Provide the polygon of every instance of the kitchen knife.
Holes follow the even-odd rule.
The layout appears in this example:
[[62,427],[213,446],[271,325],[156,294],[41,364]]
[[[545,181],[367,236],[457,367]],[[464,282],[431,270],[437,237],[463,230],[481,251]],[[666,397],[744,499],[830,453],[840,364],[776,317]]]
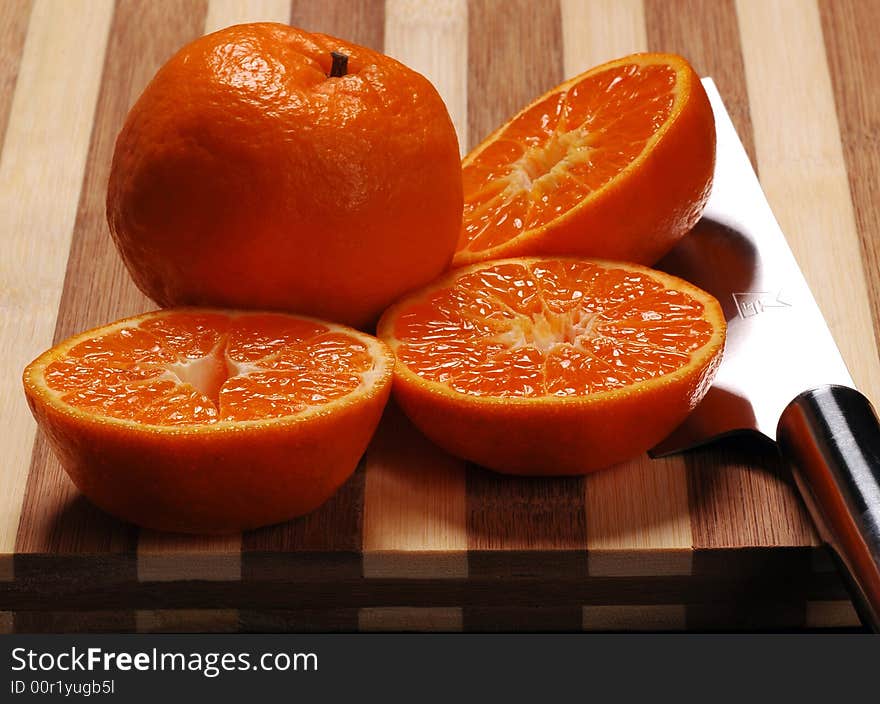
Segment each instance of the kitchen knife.
[[848,579],[859,614],[876,631],[880,630],[880,426],[870,402],[856,389],[832,336],[763,193],[742,145],[711,78],[703,80],[714,110],[717,134],[717,154],[713,192],[700,224],[657,266],[703,287],[721,302],[729,326],[724,358],[708,395],[678,429],[650,452],[655,457],[690,449],[727,435],[755,431],[775,441],[788,464],[821,537],[831,546],[849,573]]

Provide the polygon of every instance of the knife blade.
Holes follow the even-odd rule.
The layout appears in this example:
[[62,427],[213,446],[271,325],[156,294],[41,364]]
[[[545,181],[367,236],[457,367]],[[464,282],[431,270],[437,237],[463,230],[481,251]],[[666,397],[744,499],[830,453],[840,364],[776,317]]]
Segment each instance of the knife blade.
[[656,267],[687,279],[713,294],[721,302],[729,328],[723,359],[711,389],[684,423],[649,453],[657,457],[684,451],[732,434],[755,431],[776,442],[792,469],[795,480],[817,529],[846,567],[854,600],[862,618],[876,630],[880,630],[880,427],[870,402],[856,390],[833,337],[764,194],[713,80],[703,79],[714,112],[717,135],[716,168],[712,194],[699,224]]

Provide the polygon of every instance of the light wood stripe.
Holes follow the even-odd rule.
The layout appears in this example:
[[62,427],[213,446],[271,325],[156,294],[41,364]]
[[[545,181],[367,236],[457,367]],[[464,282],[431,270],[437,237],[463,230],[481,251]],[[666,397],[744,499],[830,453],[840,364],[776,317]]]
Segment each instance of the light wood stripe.
[[757,155],[762,185],[857,385],[876,403],[880,400],[880,368],[875,338],[870,334],[872,319],[857,229],[853,211],[825,51],[819,12],[814,1],[782,0],[771,3],[737,1],[737,8]]
[[358,627],[360,631],[438,632],[460,632],[463,627],[462,609],[455,607],[425,607],[421,608],[407,607],[374,607],[361,609],[358,614]]
[[[589,476],[584,481],[589,574],[598,576],[661,574],[688,574],[691,568],[690,551],[692,540],[688,515],[687,480],[683,459],[676,457],[653,461],[644,455],[622,466]],[[565,76],[570,77],[604,61],[648,49],[642,0],[627,0],[623,2],[563,2],[562,19],[565,36]],[[653,555],[644,553],[651,550],[659,551]]]
[[[742,452],[732,455],[721,447],[684,455],[689,485],[691,524],[695,547],[748,546],[765,537],[777,544],[811,544],[814,539],[795,492],[780,476],[782,470],[776,453],[765,445],[751,444],[747,453]],[[651,50],[680,52],[686,56],[701,75],[713,77],[744,144],[754,160],[753,137],[735,6],[731,0],[702,0],[680,1],[646,0],[646,22],[648,45]]]
[[441,0],[428,4],[415,0],[386,0],[385,52],[426,76],[431,80],[445,102],[458,134],[460,148],[463,154],[467,144],[467,77],[468,71],[467,0]]
[[870,28],[880,25],[880,3],[857,0],[821,0],[820,5],[824,37],[849,179],[849,185],[854,207],[873,314],[875,338],[880,345],[880,222],[880,205],[878,201],[878,175],[880,171],[880,146],[875,127],[880,108],[880,73],[876,70],[880,62],[880,46]]
[[806,628],[844,628],[861,626],[861,621],[850,600],[830,600],[828,601],[808,601],[806,605],[805,624]]
[[0,634],[11,634],[14,630],[14,616],[13,612],[7,611],[0,611]]
[[33,3],[32,0],[8,0],[0,5],[0,152],[4,140],[11,103],[15,88],[21,56]]
[[[111,28],[93,128],[54,335],[56,343],[77,332],[155,307],[132,283],[108,235],[105,217],[106,188],[115,140],[127,112],[156,69],[183,42],[200,33],[203,22],[205,4],[174,0],[146,4],[131,0],[123,0],[117,4]],[[137,533],[135,527],[120,523],[93,507],[78,494],[51,453],[42,434],[35,442],[17,547],[20,552],[43,554],[67,553],[81,555],[108,553],[121,557],[121,568],[133,574]],[[167,16],[179,18],[173,27],[167,27]]]
[[[117,3],[101,75],[101,83],[82,184],[54,337],[56,344],[72,334],[156,307],[133,284],[110,238],[105,215],[106,192],[115,141],[128,110],[158,67],[174,50],[181,37],[189,37],[181,0],[162,0],[147,7],[135,0],[122,0]],[[179,18],[174,31],[163,28],[171,12]],[[191,8],[199,7],[191,2],[185,5]],[[35,465],[31,471],[44,471]]]
[[210,33],[231,25],[255,22],[277,22],[287,24],[290,13],[290,0],[209,0],[204,28],[205,33]]
[[565,76],[570,77],[585,71],[594,66],[630,53],[646,50],[647,46],[643,0],[591,0],[587,2],[580,0],[561,0]]
[[[38,0],[33,8],[23,52],[0,163],[0,227],[6,247],[0,270],[5,299],[0,316],[0,355],[10,371],[0,378],[0,415],[4,420],[6,470],[0,473],[0,555],[9,555],[14,549],[36,429],[23,399],[19,374],[25,365],[51,342],[81,184],[113,7],[107,0],[90,3],[87,11],[78,3],[57,4],[46,0]],[[12,564],[5,556],[0,566],[0,580],[13,578]]]
[[585,479],[585,498],[587,523],[588,573],[594,576],[686,575],[692,571],[692,535],[688,504],[688,485],[685,463],[681,456],[652,460],[643,455],[623,465],[591,475]]
[[370,578],[451,578],[468,576],[467,553],[465,478],[464,463],[437,448],[413,427],[393,401],[387,408],[381,424],[367,452],[363,544],[364,576]]
[[[449,578],[467,576],[467,555],[465,480],[465,463],[444,453],[424,438],[393,403],[388,408],[379,430],[367,452],[364,525],[364,575],[368,577]],[[466,145],[467,7],[465,1],[453,0],[429,7],[410,0],[386,2],[385,27],[386,50],[390,55],[428,76],[445,99],[462,146]]]

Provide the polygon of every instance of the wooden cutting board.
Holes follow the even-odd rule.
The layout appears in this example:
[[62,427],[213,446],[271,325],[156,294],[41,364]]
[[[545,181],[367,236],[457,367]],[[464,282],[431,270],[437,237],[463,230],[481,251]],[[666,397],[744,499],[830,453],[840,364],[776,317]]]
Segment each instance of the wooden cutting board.
[[336,34],[388,52],[432,78],[447,102],[464,148],[472,145],[536,94],[602,60],[644,49],[676,51],[689,57],[701,74],[714,76],[771,202],[857,383],[869,396],[880,400],[877,336],[880,299],[877,192],[878,144],[865,130],[880,110],[879,48],[863,31],[880,20],[878,5],[849,1],[753,2],[642,0],[443,1],[236,0],[83,1],[7,0],[0,5],[0,234],[3,240],[0,323],[0,410],[4,464],[0,480],[0,630],[546,630],[824,627],[855,624],[851,607],[772,451],[753,443],[739,442],[654,462],[645,457],[584,479],[527,480],[500,477],[444,454],[421,437],[392,406],[356,473],[332,501],[302,520],[223,539],[160,535],[117,522],[92,507],[74,490],[34,426],[20,388],[20,370],[39,352],[72,333],[153,307],[130,283],[108,236],[102,207],[114,139],[128,108],[157,67],[181,44],[206,31],[244,20],[271,19]]

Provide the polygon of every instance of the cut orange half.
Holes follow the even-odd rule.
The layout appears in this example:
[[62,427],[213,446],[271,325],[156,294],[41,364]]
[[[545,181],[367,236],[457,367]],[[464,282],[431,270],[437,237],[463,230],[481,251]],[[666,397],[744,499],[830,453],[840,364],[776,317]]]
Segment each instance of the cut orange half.
[[390,390],[393,357],[385,345],[373,337],[339,325],[291,315],[194,309],[150,312],[77,335],[46,351],[24,370],[24,388],[31,410],[73,483],[96,505],[123,519],[157,530],[205,533],[231,532],[277,522],[309,512],[329,498],[354,470],[378,422]]
[[714,115],[700,80],[686,60],[671,54],[636,54],[598,66],[556,87],[530,104],[476,147],[463,159],[464,219],[454,264],[458,266],[484,260],[523,255],[577,255],[651,264],[660,259],[698,220],[711,190],[715,152]]
[[711,295],[681,279],[634,264],[562,258],[520,258],[481,263],[457,270],[390,308],[380,321],[378,334],[396,353],[395,395],[402,409],[429,438],[450,452],[494,470],[519,474],[580,474],[615,464],[646,451],[679,425],[707,391],[721,358],[726,328],[721,306]]

